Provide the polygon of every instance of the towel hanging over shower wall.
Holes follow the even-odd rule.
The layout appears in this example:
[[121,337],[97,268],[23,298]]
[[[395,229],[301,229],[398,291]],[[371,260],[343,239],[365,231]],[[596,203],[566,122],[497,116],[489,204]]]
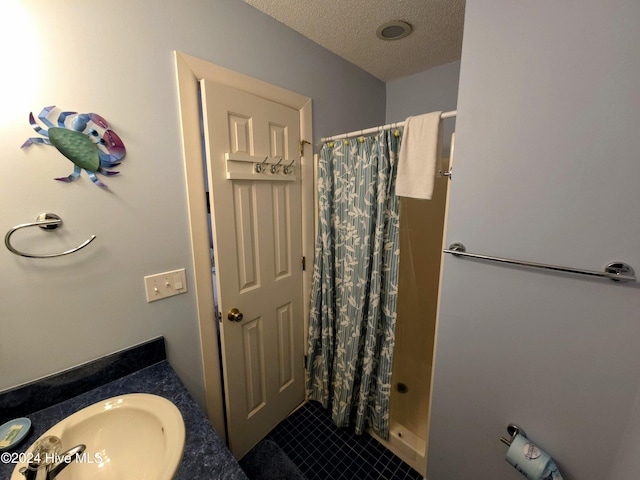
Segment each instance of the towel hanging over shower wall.
[[432,199],[438,156],[438,143],[441,112],[439,111],[418,116],[408,117],[405,122],[403,137],[399,155],[396,185],[396,195],[420,199]]

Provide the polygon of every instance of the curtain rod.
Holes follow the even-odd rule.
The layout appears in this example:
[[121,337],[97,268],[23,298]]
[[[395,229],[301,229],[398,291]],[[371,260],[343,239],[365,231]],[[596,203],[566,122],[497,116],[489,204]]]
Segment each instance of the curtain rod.
[[[405,123],[403,120],[402,122],[392,123],[386,125],[350,132],[345,134],[341,134],[329,137],[324,137],[320,139],[322,143],[329,141],[348,138],[372,133],[393,128],[403,127]],[[444,112],[441,115],[441,119],[451,118],[456,117],[457,113],[457,109],[452,111]]]

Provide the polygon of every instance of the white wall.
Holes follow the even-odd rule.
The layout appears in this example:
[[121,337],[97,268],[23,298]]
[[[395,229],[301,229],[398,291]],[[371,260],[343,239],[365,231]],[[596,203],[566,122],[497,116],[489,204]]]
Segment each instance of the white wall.
[[435,67],[422,72],[386,83],[386,123],[405,121],[408,116],[421,114],[439,110],[445,111],[456,110],[460,69],[460,61]]
[[[458,106],[455,176],[452,185],[447,242],[462,241],[471,252],[598,270],[612,260],[626,261],[640,273],[640,195],[639,182],[640,68],[640,3],[634,0],[553,2],[489,0],[467,3]],[[448,256],[445,260],[441,312],[438,328],[434,394],[427,471],[429,480],[492,478],[504,480],[523,478],[504,459],[506,448],[499,440],[511,421],[523,427],[530,438],[556,458],[566,480],[617,480],[639,478],[640,419],[638,395],[640,391],[640,292],[637,284],[623,285],[604,280],[535,271]]]
[[[201,404],[204,394],[194,292],[150,304],[145,299],[142,276],[186,266],[189,284],[191,259],[173,54],[178,50],[312,97],[316,138],[384,122],[385,84],[238,0],[191,0],[168,2],[116,0],[106,3],[69,0],[62,2],[9,1],[0,3],[0,40],[5,47],[0,85],[0,156],[3,165],[0,180],[0,225],[3,233],[15,225],[32,221],[43,210],[59,214],[65,223],[59,234],[24,230],[13,236],[19,248],[51,252],[69,247],[96,233],[98,239],[83,251],[64,258],[39,260],[17,257],[4,248],[0,252],[0,322],[0,391],[164,334],[171,363]],[[51,104],[66,110],[98,113],[108,120],[128,148],[121,175],[105,179],[108,191],[94,186],[85,175],[69,185],[51,179],[71,173],[72,165],[51,147],[35,145],[24,151],[19,148],[28,136],[37,136],[28,123],[28,114]]]
[[[455,110],[457,106],[458,87],[460,70],[460,61],[456,61],[387,83],[386,88],[386,123],[400,122],[405,120],[408,116],[414,116],[435,111],[448,111]],[[455,117],[442,120],[441,127],[442,151],[444,156],[448,156],[451,142],[451,135],[455,129]]]

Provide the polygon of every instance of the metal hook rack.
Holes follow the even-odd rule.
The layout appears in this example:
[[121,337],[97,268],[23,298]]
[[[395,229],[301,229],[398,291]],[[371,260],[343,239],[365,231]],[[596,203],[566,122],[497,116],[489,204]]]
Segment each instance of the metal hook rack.
[[34,254],[23,252],[12,246],[10,241],[11,237],[17,230],[25,228],[37,226],[46,231],[55,230],[63,224],[62,220],[58,215],[51,213],[43,213],[38,216],[35,222],[18,225],[9,230],[5,236],[5,245],[9,251],[17,255],[30,258],[49,258],[63,256],[76,252],[90,244],[97,237],[93,235],[87,240],[75,248],[62,252],[50,254]]
[[274,181],[297,181],[296,170],[298,169],[295,165],[296,159],[287,158],[281,155],[269,157],[256,156],[241,152],[225,153],[226,171],[226,178],[230,180]]

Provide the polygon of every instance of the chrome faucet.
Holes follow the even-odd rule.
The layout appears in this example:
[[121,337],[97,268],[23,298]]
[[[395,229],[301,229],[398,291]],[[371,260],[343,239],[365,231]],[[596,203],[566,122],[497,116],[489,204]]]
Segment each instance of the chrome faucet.
[[51,458],[57,460],[58,463],[50,462],[30,462],[28,466],[20,468],[20,472],[24,475],[26,480],[54,480],[59,473],[64,469],[73,461],[77,459],[77,455],[83,453],[87,446],[83,444],[79,444],[60,454],[47,453],[45,457],[51,454]]

